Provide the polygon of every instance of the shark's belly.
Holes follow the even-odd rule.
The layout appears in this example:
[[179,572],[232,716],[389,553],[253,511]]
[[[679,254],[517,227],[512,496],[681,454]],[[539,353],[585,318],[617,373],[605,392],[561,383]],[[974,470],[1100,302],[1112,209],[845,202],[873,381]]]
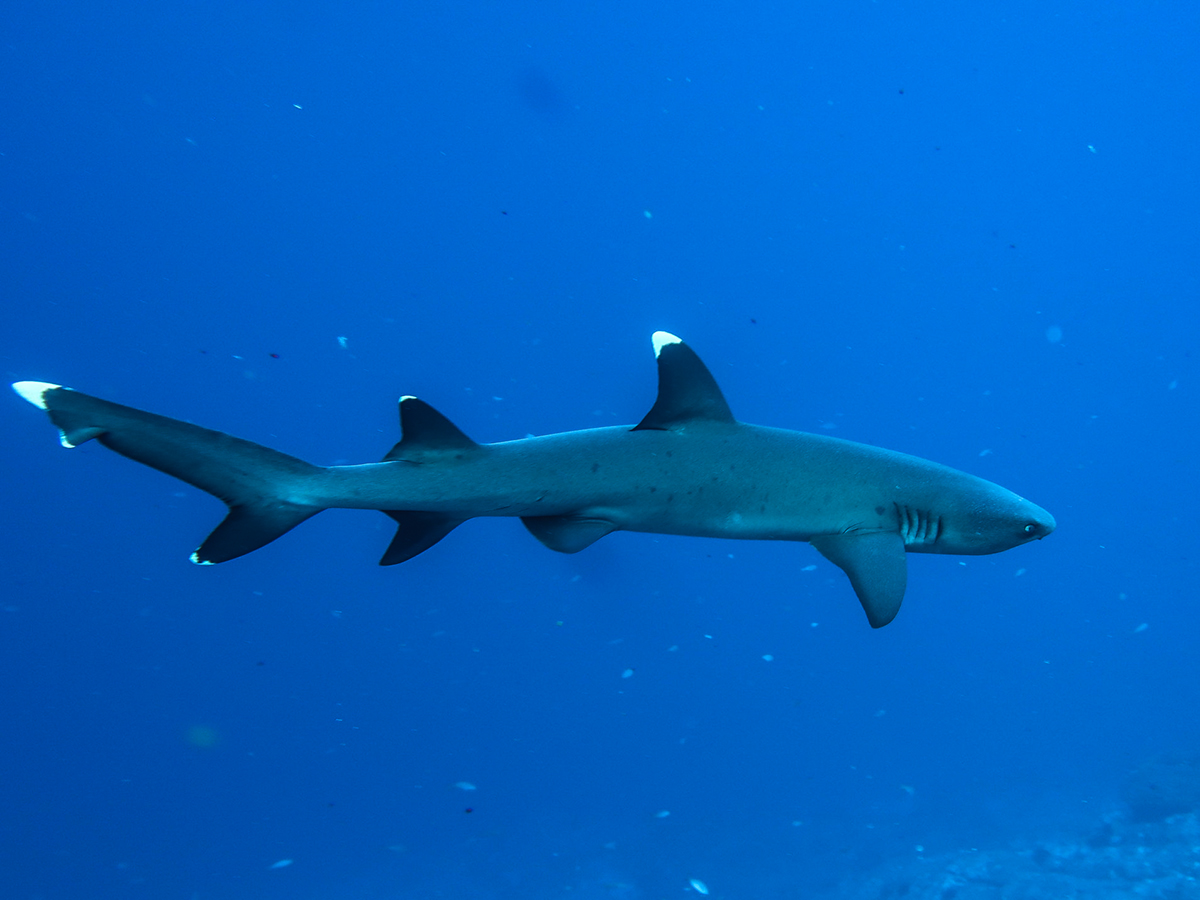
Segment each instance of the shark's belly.
[[666,502],[635,502],[626,504],[611,518],[622,530],[719,538],[806,541],[815,535],[837,533],[851,528],[858,530],[867,524],[868,514],[856,511],[859,504],[846,497],[776,498],[756,485],[732,483],[686,489],[681,494],[669,495]]

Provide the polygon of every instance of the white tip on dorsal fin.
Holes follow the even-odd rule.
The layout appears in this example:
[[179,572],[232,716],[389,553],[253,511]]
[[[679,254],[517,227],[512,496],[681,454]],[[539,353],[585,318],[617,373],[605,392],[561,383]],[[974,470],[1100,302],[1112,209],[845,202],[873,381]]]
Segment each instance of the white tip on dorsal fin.
[[468,437],[443,415],[427,403],[412,395],[401,396],[399,403],[402,439],[382,460],[387,461],[403,460],[412,462],[430,453],[443,452],[459,452],[478,449],[479,445]]
[[30,403],[44,410],[48,408],[43,396],[47,391],[62,388],[62,385],[33,381],[21,381],[12,384],[13,390]]
[[674,430],[698,421],[734,423],[734,418],[714,378],[693,350],[679,338],[667,332],[654,332],[653,339],[659,379],[658,395],[652,409],[633,430]]
[[680,338],[670,333],[663,331],[655,331],[652,336],[652,341],[656,359],[660,354],[664,346],[682,343]]

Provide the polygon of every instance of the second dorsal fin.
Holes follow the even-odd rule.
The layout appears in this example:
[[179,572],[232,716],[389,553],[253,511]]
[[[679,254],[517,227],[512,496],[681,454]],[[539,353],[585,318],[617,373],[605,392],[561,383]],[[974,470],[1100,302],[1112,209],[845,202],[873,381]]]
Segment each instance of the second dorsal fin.
[[675,430],[695,421],[706,421],[731,423],[735,420],[713,376],[694,351],[674,335],[659,330],[652,337],[658,368],[658,394],[653,407],[634,430]]
[[442,453],[475,449],[479,446],[448,419],[427,403],[412,396],[400,397],[399,408],[402,438],[385,457],[383,461],[406,460],[413,461],[430,453]]

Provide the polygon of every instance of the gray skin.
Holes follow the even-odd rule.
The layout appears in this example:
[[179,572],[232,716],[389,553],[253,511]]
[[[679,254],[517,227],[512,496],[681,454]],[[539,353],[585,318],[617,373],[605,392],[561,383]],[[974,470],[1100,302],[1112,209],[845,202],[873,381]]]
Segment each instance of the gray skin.
[[449,451],[419,460],[330,467],[299,485],[289,500],[303,506],[378,509],[416,509],[465,519],[479,516],[558,517],[603,521],[614,530],[735,539],[808,541],[820,535],[884,532],[900,535],[908,552],[980,555],[1006,550],[1047,534],[1054,522],[1044,510],[999,485],[945,466],[905,454],[827,436],[745,424],[701,421],[679,430],[637,430],[631,425],[582,430]]
[[615,530],[725,538],[808,542],[846,572],[873,628],[885,625],[896,615],[906,588],[905,552],[979,555],[998,552],[1044,537],[1055,529],[1055,519],[1042,508],[995,484],[939,464],[892,451],[829,437],[736,422],[708,369],[680,339],[660,331],[654,337],[660,388],[653,408],[638,425],[590,429],[487,445],[473,442],[433,408],[413,396],[400,399],[402,439],[379,464],[319,467],[248,441],[41,382],[18,382],[13,389],[49,413],[68,448],[90,439],[214,494],[229,505],[229,514],[191,558],[200,565],[226,561],[263,546],[324,508],[380,509],[398,522],[398,531],[381,564],[401,563],[434,545],[464,520],[481,516],[519,517],[542,544],[562,552],[576,552]]

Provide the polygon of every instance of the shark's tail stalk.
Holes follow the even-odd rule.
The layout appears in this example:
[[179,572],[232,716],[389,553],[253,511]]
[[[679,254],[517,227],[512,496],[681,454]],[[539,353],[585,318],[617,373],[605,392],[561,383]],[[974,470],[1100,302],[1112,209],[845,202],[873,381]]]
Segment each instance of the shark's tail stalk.
[[47,411],[53,424],[59,429],[63,446],[72,448],[93,438],[118,453],[170,475],[218,497],[230,507],[227,516],[190,557],[194,564],[220,563],[244,555],[271,542],[325,507],[308,505],[302,501],[304,483],[323,470],[318,467],[260,445],[185,422],[102,400],[56,384],[27,381],[14,384],[13,389],[29,402]]

